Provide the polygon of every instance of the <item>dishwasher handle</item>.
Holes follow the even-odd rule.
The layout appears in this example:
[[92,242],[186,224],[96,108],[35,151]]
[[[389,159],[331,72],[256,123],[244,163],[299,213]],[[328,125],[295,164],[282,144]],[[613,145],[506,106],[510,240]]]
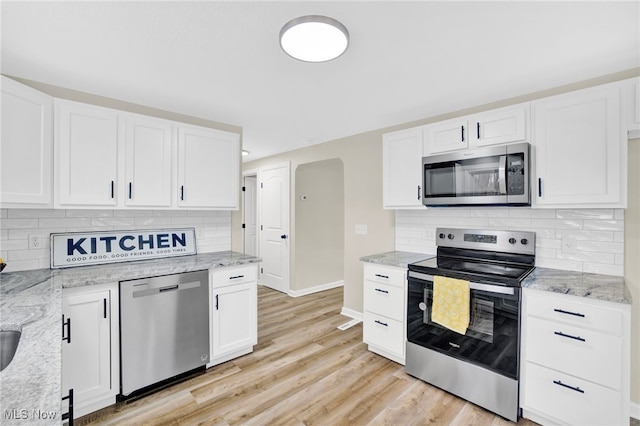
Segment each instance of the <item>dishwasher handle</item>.
[[134,298],[152,296],[179,290],[179,291],[197,288],[204,284],[199,281],[193,281],[184,283],[176,284],[160,287],[142,289],[133,291],[132,296]]
[[179,289],[179,285],[172,285],[174,286],[169,286],[161,288],[159,288],[158,292],[160,293],[169,291],[178,290]]

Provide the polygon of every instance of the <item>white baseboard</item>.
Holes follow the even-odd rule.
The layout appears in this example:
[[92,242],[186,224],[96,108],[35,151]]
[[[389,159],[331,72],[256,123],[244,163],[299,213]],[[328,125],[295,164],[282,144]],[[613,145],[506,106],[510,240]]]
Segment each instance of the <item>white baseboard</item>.
[[348,317],[362,321],[363,319],[363,313],[344,307],[343,307],[341,311],[341,314]]
[[344,286],[344,280],[339,280],[341,281],[337,281],[324,284],[299,290],[289,290],[287,294],[292,297],[298,297],[327,290],[334,288],[340,287]]
[[640,420],[640,404],[638,403],[631,402],[630,405],[630,417],[634,418],[635,419]]

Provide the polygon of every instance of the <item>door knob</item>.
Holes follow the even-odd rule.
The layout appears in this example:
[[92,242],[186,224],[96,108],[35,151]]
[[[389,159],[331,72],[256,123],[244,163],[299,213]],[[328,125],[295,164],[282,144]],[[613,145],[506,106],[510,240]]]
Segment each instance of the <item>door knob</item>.
[[279,238],[283,239],[287,239],[287,235],[284,234]]

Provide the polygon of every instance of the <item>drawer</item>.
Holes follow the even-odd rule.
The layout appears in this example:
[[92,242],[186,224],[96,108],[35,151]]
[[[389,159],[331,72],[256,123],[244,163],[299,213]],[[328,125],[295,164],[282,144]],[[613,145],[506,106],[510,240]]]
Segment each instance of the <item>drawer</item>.
[[[552,417],[564,423],[578,425],[613,425],[628,424],[628,419],[621,419],[621,393],[601,386],[527,362],[525,383],[523,391],[523,408],[538,411],[548,417]],[[580,390],[575,390],[564,386],[569,386]]]
[[257,282],[257,265],[251,265],[249,266],[223,268],[210,270],[210,282],[213,287],[220,287],[242,283]]
[[[622,335],[622,324],[623,316],[621,312],[588,304],[579,302],[580,298],[568,296],[560,295],[549,297],[541,297],[529,294],[525,291],[526,305],[527,315],[533,315],[541,317],[548,320],[559,321],[578,326],[591,328],[619,335]],[[571,301],[565,298],[571,297]]]
[[381,283],[398,286],[404,288],[406,285],[406,275],[407,271],[403,269],[397,269],[365,263],[364,266],[364,279],[378,283]]
[[404,288],[389,285],[370,281],[365,281],[364,290],[364,310],[394,319],[399,321],[403,321],[405,316],[405,307]]
[[382,348],[391,353],[396,354],[402,358],[404,358],[405,347],[404,330],[403,322],[395,320],[369,312],[365,311],[363,322],[363,341],[368,344]]
[[609,387],[620,390],[622,377],[622,338],[593,330],[581,328],[528,316],[526,320],[525,338],[526,342],[526,360]]

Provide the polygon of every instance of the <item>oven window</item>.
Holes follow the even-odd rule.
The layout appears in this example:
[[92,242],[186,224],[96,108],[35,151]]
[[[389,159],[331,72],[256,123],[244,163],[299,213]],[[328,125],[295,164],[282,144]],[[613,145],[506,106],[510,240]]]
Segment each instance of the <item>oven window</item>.
[[[468,337],[490,343],[493,343],[494,327],[494,303],[490,300],[486,300],[479,297],[472,297],[470,303],[470,323],[466,335]],[[431,321],[432,301],[432,290],[424,288],[424,296],[425,308],[422,322],[426,325],[440,328],[447,330],[449,329]]]

